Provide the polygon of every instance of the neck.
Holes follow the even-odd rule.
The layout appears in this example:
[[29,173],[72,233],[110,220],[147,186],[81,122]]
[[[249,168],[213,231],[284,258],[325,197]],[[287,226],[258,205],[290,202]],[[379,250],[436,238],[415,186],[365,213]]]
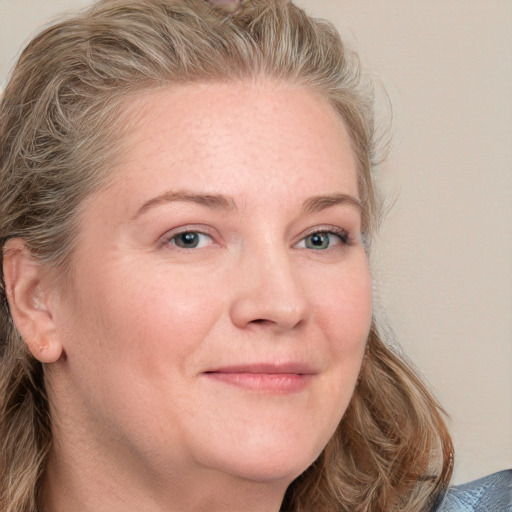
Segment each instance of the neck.
[[167,470],[138,467],[133,461],[117,458],[118,454],[103,449],[99,450],[81,441],[68,442],[60,437],[50,456],[44,482],[42,512],[141,512],[181,512],[185,510],[192,512],[262,512],[279,511],[283,496],[289,482],[255,482],[208,470],[197,471],[189,474],[180,470]]

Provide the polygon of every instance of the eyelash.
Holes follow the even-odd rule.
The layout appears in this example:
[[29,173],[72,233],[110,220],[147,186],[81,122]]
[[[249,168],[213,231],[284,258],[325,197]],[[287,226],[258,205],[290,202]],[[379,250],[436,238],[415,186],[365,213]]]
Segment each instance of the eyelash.
[[[353,243],[348,233],[343,229],[332,226],[327,227],[316,228],[302,236],[298,242],[293,245],[296,247],[303,242],[304,246],[299,248],[301,248],[319,251],[330,249],[332,244],[330,237],[334,236],[338,239],[342,246],[351,246]],[[189,247],[180,246],[176,241],[185,235],[193,235],[207,237],[212,241],[214,239],[209,234],[194,228],[188,228],[166,236],[163,243],[167,245],[172,245],[182,250],[190,250],[204,247],[197,247],[202,242],[199,238],[197,245]],[[306,244],[307,239],[316,235],[326,235],[330,238],[327,247],[323,248],[308,247]]]
[[191,247],[182,247],[177,244],[176,241],[180,236],[189,235],[197,235],[207,237],[211,240],[214,240],[209,234],[193,228],[188,228],[190,229],[185,229],[179,232],[175,233],[166,236],[164,241],[166,244],[173,245],[180,249],[185,250],[197,249],[197,246]]
[[[342,246],[349,246],[354,245],[347,231],[343,229],[332,226],[328,227],[320,228],[316,228],[309,232],[300,239],[298,243],[306,242],[307,239],[313,236],[318,235],[333,235],[338,238]],[[330,242],[329,246],[323,249],[315,249],[318,250],[325,250],[330,248]],[[310,248],[308,249],[315,250],[314,248]]]

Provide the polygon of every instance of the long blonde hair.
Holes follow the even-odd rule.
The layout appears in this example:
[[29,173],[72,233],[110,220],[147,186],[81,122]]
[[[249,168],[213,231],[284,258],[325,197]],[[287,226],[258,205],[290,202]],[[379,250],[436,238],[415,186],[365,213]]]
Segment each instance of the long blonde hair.
[[[362,72],[356,55],[345,46],[331,23],[312,19],[292,3],[279,0],[252,0],[236,15],[228,18],[212,10],[204,0],[103,0],[87,10],[42,32],[25,48],[8,83],[0,105],[0,240],[2,249],[9,238],[21,237],[36,258],[65,271],[73,246],[77,214],[84,199],[106,181],[122,132],[120,124],[122,105],[130,95],[164,85],[201,81],[227,81],[262,76],[311,89],[326,98],[346,125],[358,163],[360,191],[364,207],[364,229],[371,236],[378,219],[378,203],[371,176],[377,155],[372,81]],[[452,468],[452,446],[438,404],[410,367],[383,342],[374,323],[369,336],[366,355],[354,396],[332,439],[317,460],[289,486],[282,507],[282,511],[421,512],[429,509],[449,482]],[[44,366],[31,356],[12,321],[3,283],[0,292],[0,501],[5,512],[36,512],[52,436],[51,419],[45,389]]]

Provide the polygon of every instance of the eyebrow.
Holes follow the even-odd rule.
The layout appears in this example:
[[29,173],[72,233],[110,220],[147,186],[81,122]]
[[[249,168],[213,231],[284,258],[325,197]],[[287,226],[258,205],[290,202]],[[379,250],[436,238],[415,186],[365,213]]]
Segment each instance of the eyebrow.
[[145,202],[137,211],[133,217],[135,219],[149,210],[154,207],[169,203],[177,202],[181,202],[197,204],[215,210],[236,210],[236,205],[232,199],[220,194],[200,194],[184,191],[167,191],[162,194],[155,197]]
[[359,199],[351,195],[342,193],[314,196],[305,200],[302,206],[302,211],[306,213],[315,213],[334,206],[343,205],[349,205],[355,207],[362,212],[363,210],[363,205]]
[[[176,202],[182,202],[196,204],[215,210],[222,210],[231,211],[237,209],[235,201],[231,198],[221,194],[198,194],[193,192],[183,191],[167,191],[145,202],[137,211],[133,217],[135,219],[149,210],[160,205]],[[334,206],[343,205],[349,205],[355,207],[360,211],[364,210],[360,200],[351,195],[342,193],[331,194],[314,196],[307,199],[303,202],[301,209],[304,213],[315,213]]]

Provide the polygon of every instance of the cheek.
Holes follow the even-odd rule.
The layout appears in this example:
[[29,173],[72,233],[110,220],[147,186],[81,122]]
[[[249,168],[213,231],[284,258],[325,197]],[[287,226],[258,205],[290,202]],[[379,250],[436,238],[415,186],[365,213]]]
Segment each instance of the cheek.
[[163,265],[140,265],[122,273],[111,270],[109,281],[100,285],[108,292],[108,288],[115,290],[103,303],[94,306],[97,316],[96,321],[105,341],[117,355],[118,364],[147,380],[156,381],[162,374],[167,382],[175,375],[182,374],[194,355],[207,341],[226,308],[221,299],[224,295],[219,280],[210,278],[206,275],[192,272],[182,269],[170,271]]
[[158,354],[173,352],[177,354],[185,353],[193,348],[207,333],[216,317],[215,305],[211,300],[211,293],[207,293],[204,289],[187,282],[181,282],[177,279],[152,279],[149,275],[132,282],[132,286],[117,291],[115,299],[111,303],[106,305],[105,310],[102,314],[104,330],[108,332],[107,337],[115,343],[122,342],[125,352],[133,352],[134,357],[142,353],[147,362],[149,354],[158,363]]
[[[137,417],[147,417],[154,411],[161,410],[160,417],[167,417],[177,421],[173,414],[174,401],[167,396],[171,388],[175,397],[182,394],[190,376],[190,360],[207,337],[218,316],[217,311],[219,307],[212,299],[212,294],[179,280],[175,275],[173,280],[146,270],[142,264],[136,272],[113,267],[108,269],[100,276],[77,280],[63,313],[63,330],[66,339],[67,365],[75,403],[84,403],[88,412],[97,422],[115,425],[130,424],[130,429],[137,429]],[[126,410],[126,403],[131,403],[132,414]],[[167,397],[165,404],[160,400],[163,395]]]
[[334,432],[345,412],[354,393],[364,354],[372,319],[372,282],[366,258],[362,256],[349,266],[345,267],[339,272],[331,272],[330,279],[324,279],[322,289],[315,288],[316,292],[312,302],[316,327],[321,329],[326,351],[329,355],[329,368],[323,377],[321,399],[323,403],[323,412],[316,427],[322,434],[321,439],[323,444],[318,447],[323,448]]
[[[151,352],[151,357],[147,360],[146,371],[150,374],[165,361],[170,362],[176,366],[181,366],[194,351],[204,342],[219,316],[220,305],[213,301],[211,292],[207,293],[203,288],[189,285],[192,283],[178,283],[174,282],[173,286],[158,284],[150,287],[147,283],[141,288],[138,304],[131,308],[138,308],[138,313],[134,312],[133,318],[139,318],[128,330],[127,334],[134,343],[143,343],[142,351]],[[125,326],[132,323],[132,319],[127,317]]]
[[330,369],[326,376],[326,385],[328,389],[326,400],[330,401],[331,413],[331,424],[334,429],[344,414],[352,396],[358,379],[372,320],[372,283],[366,257],[361,257],[355,264],[348,267],[326,282],[321,297],[316,302],[315,317],[323,332],[323,337],[327,344],[327,349],[330,355]]
[[315,300],[313,302],[315,306],[315,315],[331,345],[331,350],[336,353],[338,357],[346,357],[353,353],[354,357],[363,352],[372,320],[372,282],[366,255],[358,258],[340,272],[330,276],[330,279],[325,279],[322,289],[317,291]]

